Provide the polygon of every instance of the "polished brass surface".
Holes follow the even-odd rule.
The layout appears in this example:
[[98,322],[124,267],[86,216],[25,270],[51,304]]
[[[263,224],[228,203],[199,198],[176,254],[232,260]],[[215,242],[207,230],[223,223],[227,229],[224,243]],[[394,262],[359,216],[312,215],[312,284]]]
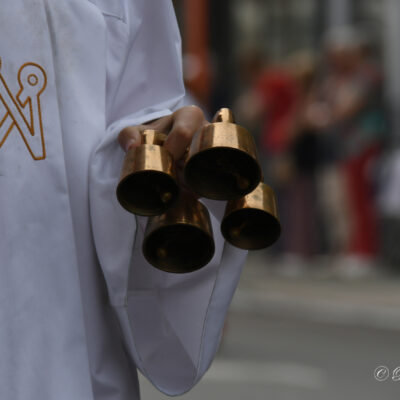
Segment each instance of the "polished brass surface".
[[176,203],[163,214],[159,216],[151,217],[148,222],[143,245],[143,254],[150,264],[159,269],[167,272],[178,273],[188,273],[199,269],[208,264],[214,255],[215,247],[209,213],[205,206],[201,203],[191,194],[187,192],[182,191]]
[[239,199],[228,202],[224,218],[221,226],[221,230],[226,240],[236,247],[248,250],[255,250],[265,248],[270,246],[277,241],[281,233],[281,226],[279,220],[276,198],[273,189],[261,182],[254,191],[247,195]]
[[207,125],[195,135],[190,147],[185,167],[185,180],[187,185],[196,193],[203,197],[218,200],[229,200],[243,196],[254,190],[259,183],[262,175],[257,156],[256,147],[252,135],[244,128],[235,124],[232,112],[228,109],[221,109],[216,115],[212,123]]
[[179,189],[177,182],[174,161],[170,153],[162,146],[167,136],[154,130],[145,130],[142,135],[142,144],[128,151],[125,158],[122,170],[121,179],[117,189],[117,196],[120,203],[126,210],[137,215],[150,216],[162,214],[171,205],[178,195]]
[[149,130],[144,130],[141,136],[141,142],[142,144],[153,145],[163,146],[167,137],[167,135],[163,133],[153,130],[147,129]]

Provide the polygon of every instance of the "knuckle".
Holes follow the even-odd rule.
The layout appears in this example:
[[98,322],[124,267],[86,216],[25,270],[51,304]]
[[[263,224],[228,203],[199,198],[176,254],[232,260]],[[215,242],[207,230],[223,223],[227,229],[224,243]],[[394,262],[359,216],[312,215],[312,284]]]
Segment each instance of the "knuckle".
[[120,136],[122,136],[124,138],[131,138],[136,136],[139,132],[139,127],[128,127],[121,131]]
[[133,141],[137,141],[138,137],[140,137],[140,127],[135,126],[131,126],[124,129],[119,133],[118,137],[118,141],[121,146],[127,150],[126,146],[131,142]]
[[121,131],[118,135],[118,142],[121,144],[125,142],[126,140],[127,133],[126,130]]
[[192,129],[186,125],[185,124],[181,124],[181,125],[177,127],[176,132],[177,137],[178,137],[181,139],[186,141],[191,139],[194,133]]
[[193,119],[194,118],[201,120],[199,119],[205,119],[204,113],[202,109],[199,106],[193,105],[190,106],[188,106],[188,108],[193,115]]

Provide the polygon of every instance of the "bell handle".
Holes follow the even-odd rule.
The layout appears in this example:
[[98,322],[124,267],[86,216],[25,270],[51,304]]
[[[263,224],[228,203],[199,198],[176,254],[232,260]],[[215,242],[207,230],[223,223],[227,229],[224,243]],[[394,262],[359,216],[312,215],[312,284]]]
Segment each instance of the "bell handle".
[[141,134],[141,142],[142,144],[153,145],[163,146],[167,138],[167,135],[159,131],[151,129],[145,129]]
[[232,111],[228,108],[221,108],[215,115],[212,121],[212,123],[235,123],[235,119]]

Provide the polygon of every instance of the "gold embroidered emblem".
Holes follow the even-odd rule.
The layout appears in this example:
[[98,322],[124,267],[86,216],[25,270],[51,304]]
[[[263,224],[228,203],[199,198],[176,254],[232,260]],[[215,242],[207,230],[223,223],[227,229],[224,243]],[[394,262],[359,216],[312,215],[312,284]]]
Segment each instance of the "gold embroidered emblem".
[[[15,131],[20,134],[30,154],[34,160],[44,160],[46,157],[46,151],[42,119],[42,113],[40,97],[45,90],[47,85],[47,76],[45,71],[40,65],[33,63],[26,63],[19,68],[18,77],[18,81],[20,88],[19,92],[15,96],[12,94],[0,69],[0,150],[11,133]],[[5,112],[1,114],[3,108],[1,104],[4,106]],[[1,70],[1,59],[0,61],[0,68]]]

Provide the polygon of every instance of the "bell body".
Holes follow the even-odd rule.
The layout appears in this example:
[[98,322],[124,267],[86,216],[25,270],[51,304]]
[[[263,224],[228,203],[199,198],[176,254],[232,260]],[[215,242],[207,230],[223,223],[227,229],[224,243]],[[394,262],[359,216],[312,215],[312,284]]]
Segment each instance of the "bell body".
[[183,273],[192,272],[201,268],[209,263],[213,256],[215,251],[215,247],[210,217],[208,211],[205,206],[201,203],[191,194],[187,192],[182,192],[173,206],[167,210],[164,214],[150,218],[147,225],[143,247],[143,253],[148,262],[155,267],[166,272],[179,273]]
[[179,193],[179,189],[176,178],[176,174],[174,161],[170,153],[162,146],[166,136],[155,131],[150,130],[143,132],[142,139],[142,144],[128,151],[125,158],[122,170],[121,179],[117,189],[117,197],[121,205],[128,211],[137,215],[150,216],[162,214],[173,202]]
[[277,241],[281,233],[281,226],[279,220],[276,198],[273,189],[261,182],[254,191],[247,195],[239,199],[228,202],[224,218],[222,222],[221,229],[223,235],[227,241],[236,247],[247,250],[256,250],[268,247]]
[[244,128],[234,123],[233,115],[229,109],[222,109],[217,113],[213,123],[206,125],[195,136],[190,147],[185,167],[185,180],[187,185],[196,193],[204,197],[216,200],[229,200],[244,196],[254,190],[261,180],[262,174],[258,160],[255,142],[251,134]]

